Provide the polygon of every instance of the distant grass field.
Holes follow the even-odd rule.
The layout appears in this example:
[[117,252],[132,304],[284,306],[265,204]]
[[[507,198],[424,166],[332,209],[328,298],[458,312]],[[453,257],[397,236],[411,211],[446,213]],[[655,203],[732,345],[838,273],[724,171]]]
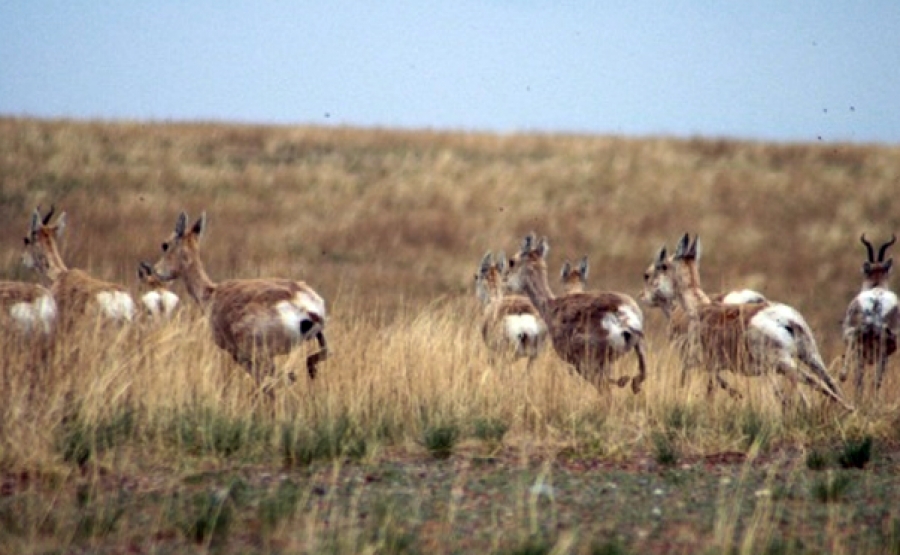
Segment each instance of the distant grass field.
[[[532,367],[489,364],[480,339],[472,276],[485,250],[513,250],[530,230],[549,237],[552,284],[564,258],[591,257],[590,287],[638,294],[644,270],[660,246],[690,230],[703,240],[702,274],[708,291],[751,286],[805,314],[834,375],[841,352],[839,320],[859,286],[865,253],[859,233],[881,242],[899,230],[900,148],[833,144],[769,144],[723,140],[479,134],[196,124],[105,123],[0,119],[0,278],[34,280],[18,262],[33,207],[55,205],[70,217],[62,251],[69,265],[137,289],[137,261],[155,260],[181,209],[210,219],[202,254],[211,278],[274,276],[304,279],[327,299],[332,352],[314,384],[304,378],[302,348],[280,362],[303,377],[291,386],[279,374],[274,408],[260,403],[251,379],[213,346],[205,320],[178,284],[184,310],[172,321],[117,330],[92,325],[40,354],[8,334],[1,339],[0,470],[0,553],[179,553],[189,546],[222,553],[456,553],[894,553],[900,550],[900,511],[895,504],[900,437],[900,377],[892,360],[883,390],[858,398],[848,383],[843,389],[860,409],[851,415],[809,392],[813,407],[782,410],[765,380],[727,376],[746,395],[738,402],[721,393],[708,401],[702,374],[680,389],[678,356],[666,345],[662,315],[646,309],[650,373],[641,395],[624,388],[603,397],[548,352]],[[615,371],[633,373],[636,363],[628,356]]]

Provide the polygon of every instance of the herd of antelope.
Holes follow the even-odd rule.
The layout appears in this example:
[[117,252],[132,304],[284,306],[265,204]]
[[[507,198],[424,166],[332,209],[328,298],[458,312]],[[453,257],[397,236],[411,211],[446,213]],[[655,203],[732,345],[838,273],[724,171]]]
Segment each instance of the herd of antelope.
[[[567,260],[561,269],[562,296],[555,296],[549,285],[546,258],[549,248],[548,239],[529,234],[514,257],[486,253],[475,276],[477,294],[484,304],[482,331],[488,348],[513,360],[527,355],[530,364],[548,335],[555,353],[601,391],[613,384],[623,387],[629,383],[637,394],[646,376],[643,316],[638,303],[626,293],[587,291],[588,257],[582,258],[575,267]],[[668,336],[682,360],[682,386],[691,368],[704,368],[708,374],[708,395],[713,393],[717,384],[735,397],[741,396],[721,375],[726,370],[749,376],[783,375],[806,405],[810,402],[796,382],[805,383],[848,410],[853,410],[826,369],[811,329],[799,311],[786,304],[771,301],[758,292],[745,289],[708,296],[701,287],[699,273],[700,241],[685,234],[670,257],[663,246],[645,272],[640,301],[662,311],[668,322]],[[875,390],[880,389],[887,360],[897,349],[900,315],[897,296],[888,287],[893,259],[884,257],[897,238],[893,236],[876,251],[863,234],[860,239],[868,252],[861,291],[849,304],[842,323],[845,346],[839,378],[846,381],[851,365],[855,365],[855,384],[858,395],[863,390],[865,366],[876,365]],[[612,363],[633,350],[638,361],[638,375],[613,378],[610,368]],[[792,400],[773,378],[772,386],[784,405]]]
[[[37,273],[44,284],[10,281],[0,282],[0,321],[9,334],[53,340],[86,317],[121,323],[134,321],[142,312],[156,319],[168,317],[178,307],[179,299],[166,285],[178,279],[205,313],[216,345],[227,353],[261,384],[264,378],[275,375],[275,358],[315,338],[320,348],[305,359],[310,380],[316,377],[318,365],[328,357],[325,300],[306,283],[287,279],[235,279],[214,283],[205,271],[200,254],[200,240],[207,228],[205,212],[191,225],[184,211],[177,218],[173,232],[162,244],[162,255],[156,263],[139,262],[138,276],[146,291],[141,298],[142,311],[124,286],[91,277],[87,272],[67,267],[60,254],[57,240],[67,224],[65,212],[54,220],[52,208],[46,215],[35,209],[24,241],[23,264]],[[637,301],[625,293],[587,290],[588,264],[586,256],[573,265],[566,260],[561,272],[562,295],[555,295],[549,284],[546,258],[550,247],[546,238],[529,234],[515,255],[486,253],[475,276],[475,294],[483,305],[481,332],[492,360],[527,358],[529,369],[549,340],[557,356],[572,366],[578,374],[604,393],[613,384],[640,392],[647,375],[643,314]],[[824,363],[809,325],[796,309],[751,290],[738,290],[710,296],[701,289],[699,273],[700,241],[685,234],[671,256],[663,246],[645,272],[640,300],[647,306],[659,308],[668,320],[668,337],[682,361],[682,386],[692,367],[707,370],[709,395],[719,386],[734,397],[741,396],[722,376],[725,370],[749,376],[784,375],[792,390],[787,394],[775,379],[770,380],[782,403],[789,403],[795,393],[808,405],[809,401],[796,382],[803,382],[845,408],[852,410]],[[855,366],[855,390],[862,393],[866,366],[875,365],[875,390],[881,387],[887,360],[896,351],[900,320],[897,295],[887,285],[893,259],[885,257],[896,236],[876,249],[863,235],[860,239],[867,251],[861,291],[849,304],[842,323],[845,348],[839,378],[843,382]],[[613,377],[612,364],[633,350],[639,371],[633,376]]]

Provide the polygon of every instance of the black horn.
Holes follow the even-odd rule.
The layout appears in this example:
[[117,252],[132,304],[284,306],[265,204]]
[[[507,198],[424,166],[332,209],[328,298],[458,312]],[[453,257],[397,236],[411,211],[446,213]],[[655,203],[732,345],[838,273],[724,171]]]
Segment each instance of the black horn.
[[868,256],[868,262],[875,262],[874,251],[873,247],[865,237],[865,233],[863,233],[860,238],[860,240],[865,246],[867,250]]
[[892,238],[887,242],[880,247],[878,255],[878,262],[883,262],[885,254],[888,248],[893,245],[896,241],[896,235],[892,233]]
[[42,222],[43,225],[48,225],[54,213],[55,209],[55,205],[51,205],[51,207],[48,213],[43,217]]

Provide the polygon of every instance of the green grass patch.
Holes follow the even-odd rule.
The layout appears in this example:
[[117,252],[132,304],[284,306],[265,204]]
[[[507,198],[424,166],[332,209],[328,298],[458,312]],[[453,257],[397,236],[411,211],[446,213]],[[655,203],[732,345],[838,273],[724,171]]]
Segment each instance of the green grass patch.
[[815,499],[823,503],[837,503],[843,500],[853,484],[853,480],[850,474],[843,472],[828,472],[825,476],[814,481],[812,485],[812,493]]
[[457,425],[449,423],[426,427],[422,434],[422,438],[421,443],[435,459],[448,459],[452,454],[454,448],[460,437],[460,431]]

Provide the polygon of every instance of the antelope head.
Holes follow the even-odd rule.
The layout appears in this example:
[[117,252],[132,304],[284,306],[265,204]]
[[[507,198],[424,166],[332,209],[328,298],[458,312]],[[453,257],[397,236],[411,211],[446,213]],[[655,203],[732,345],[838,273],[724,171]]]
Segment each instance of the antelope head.
[[586,254],[578,262],[577,267],[573,267],[569,261],[565,260],[560,273],[560,279],[566,293],[572,293],[583,292],[586,288],[586,283],[588,278],[589,268],[588,258]]
[[41,216],[39,207],[34,210],[32,217],[28,234],[24,237],[24,250],[22,256],[22,262],[25,267],[35,270],[41,276],[54,280],[60,272],[66,269],[58,252],[57,239],[62,233],[66,226],[66,213],[64,212],[58,216],[55,223],[51,225],[50,222],[54,213],[54,207],[52,206],[47,215]]
[[673,262],[667,256],[667,249],[664,245],[658,252],[657,256],[644,273],[644,278],[643,288],[640,294],[640,300],[652,307],[667,308],[676,302],[676,280]]
[[506,259],[505,254],[501,251],[495,258],[491,252],[487,252],[480,262],[478,271],[475,275],[475,280],[476,296],[483,304],[487,304],[492,300],[502,297],[505,289],[504,281],[506,272]]
[[538,279],[546,280],[546,256],[549,251],[549,245],[546,237],[536,238],[535,233],[531,233],[524,238],[518,253],[508,260],[507,285],[512,292],[519,293],[523,292],[527,281]]
[[200,241],[206,228],[206,212],[202,213],[195,223],[188,229],[187,225],[188,217],[185,212],[181,212],[178,217],[173,234],[161,245],[162,255],[152,268],[153,275],[162,281],[171,281],[184,276],[186,272],[196,268],[199,263],[199,253]]
[[885,259],[886,250],[896,242],[896,235],[892,234],[892,238],[887,242],[881,245],[876,255],[872,244],[868,241],[863,233],[860,238],[860,240],[867,250],[867,261],[863,263],[862,270],[864,277],[863,289],[870,289],[876,287],[885,287],[892,268],[892,258]]

